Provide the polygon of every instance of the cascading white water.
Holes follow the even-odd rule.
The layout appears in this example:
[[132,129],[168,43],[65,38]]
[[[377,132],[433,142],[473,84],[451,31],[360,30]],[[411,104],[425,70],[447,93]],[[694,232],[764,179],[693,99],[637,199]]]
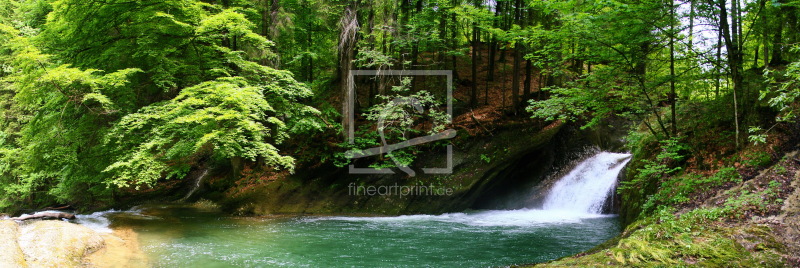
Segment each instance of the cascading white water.
[[613,190],[617,180],[618,174],[630,159],[631,154],[601,152],[580,163],[566,175],[559,179],[551,189],[543,204],[543,209],[548,210],[555,210],[570,211],[582,213],[598,214],[602,212],[603,206],[608,196]]

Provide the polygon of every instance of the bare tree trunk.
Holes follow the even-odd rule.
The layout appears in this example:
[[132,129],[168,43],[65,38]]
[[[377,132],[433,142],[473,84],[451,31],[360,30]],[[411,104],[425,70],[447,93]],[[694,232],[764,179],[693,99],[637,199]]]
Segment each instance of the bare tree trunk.
[[761,16],[762,39],[763,53],[763,60],[764,68],[767,68],[769,65],[769,53],[768,28],[769,30],[768,23],[766,4],[766,0],[760,0],[759,5],[762,11]]
[[[452,0],[451,21],[451,50],[454,51],[458,49],[458,38],[457,23],[457,19],[456,14],[454,10],[458,5],[458,0]],[[456,53],[453,53],[451,57],[453,74],[453,79],[459,79],[457,67],[457,58]]]
[[[308,79],[309,83],[313,83],[314,81],[314,73],[313,75],[314,67],[314,62],[313,57],[309,54],[308,56],[307,54],[308,62],[307,70],[308,74]],[[308,52],[312,51],[313,47],[313,41],[312,37],[313,31],[310,29],[308,29],[307,36]]]
[[[532,63],[530,59],[525,60],[526,64],[525,69],[525,77],[523,89],[523,99],[527,99],[530,98],[531,90],[532,68]],[[521,18],[523,22],[522,28],[525,28],[530,25],[530,20],[534,18],[533,9],[528,9],[527,18]],[[523,46],[526,53],[530,50],[527,44]]]
[[525,77],[523,89],[523,98],[526,99],[530,98],[531,91],[532,75],[532,64],[531,60],[526,60],[525,73]]
[[[512,83],[512,102],[511,100],[512,111],[516,114],[519,101],[519,95],[520,87],[519,89],[521,62],[521,53],[522,45],[518,42],[514,48],[513,58]],[[522,0],[516,0],[515,11],[515,17],[518,22],[521,15],[521,10]]]
[[477,23],[473,23],[472,44],[472,58],[471,69],[472,79],[470,97],[470,107],[477,107],[477,88],[478,84],[477,77],[478,53],[479,47],[479,28],[477,27]]
[[[671,118],[672,122],[671,127],[672,135],[677,136],[677,123],[676,109],[677,95],[675,87],[675,44],[675,22],[670,22],[670,39],[669,43],[670,55],[670,93],[669,100],[671,107]],[[676,19],[675,11],[676,7],[674,1],[671,1],[670,10],[671,18]]]
[[[412,42],[411,68],[413,69],[418,68],[419,46],[419,42],[414,41],[416,42]],[[415,15],[420,13],[422,10],[422,1],[424,0],[417,0],[416,5],[415,11]],[[418,80],[417,79],[413,79],[415,80],[412,80],[412,89],[415,88],[416,83],[414,81]]]
[[[276,41],[279,37],[280,31],[278,30],[280,5],[279,0],[264,0],[264,6],[262,12],[262,30],[261,34],[271,41]],[[277,55],[272,60],[265,58],[261,63],[276,68],[280,68],[280,53],[274,53]],[[275,52],[279,51],[277,42],[275,42]]]
[[775,19],[777,22],[777,27],[774,31],[772,46],[771,61],[770,59],[769,65],[778,65],[782,64],[783,60],[782,55],[783,30],[784,26],[783,16],[784,16],[783,12],[777,12]]
[[349,138],[349,134],[355,129],[350,120],[355,104],[349,101],[354,97],[350,88],[354,87],[354,82],[349,74],[352,67],[352,61],[354,57],[354,51],[356,43],[359,26],[358,18],[356,13],[357,7],[357,0],[350,0],[344,10],[344,13],[340,21],[340,32],[338,48],[339,56],[339,62],[338,66],[339,70],[340,86],[342,92],[343,100],[342,125],[344,129],[345,138]]
[[742,65],[741,59],[741,54],[738,37],[738,22],[736,14],[738,4],[736,0],[733,1],[732,6],[734,8],[731,25],[728,22],[728,14],[725,0],[720,0],[718,4],[719,12],[719,21],[722,34],[728,54],[728,63],[733,84],[734,106],[734,110],[736,147],[739,148],[739,142],[740,134],[739,127],[739,118],[737,93],[741,91],[743,78],[741,69]]

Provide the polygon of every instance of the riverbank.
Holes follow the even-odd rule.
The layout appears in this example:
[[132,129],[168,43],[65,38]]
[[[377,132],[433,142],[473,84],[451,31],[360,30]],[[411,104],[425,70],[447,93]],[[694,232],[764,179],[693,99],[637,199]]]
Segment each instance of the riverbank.
[[[719,267],[800,267],[800,190],[800,159],[798,150],[785,154],[776,162],[749,180],[733,179],[733,183],[721,185],[706,193],[708,197],[692,205],[669,207],[665,206],[627,226],[620,236],[589,251],[536,266],[568,267],[579,266],[654,266],[667,265],[678,266],[693,265]],[[663,191],[671,190],[668,186]]]

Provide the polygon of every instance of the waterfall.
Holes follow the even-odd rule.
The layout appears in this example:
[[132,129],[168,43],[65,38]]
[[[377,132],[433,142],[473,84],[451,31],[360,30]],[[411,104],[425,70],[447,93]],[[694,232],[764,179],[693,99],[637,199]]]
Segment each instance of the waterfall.
[[195,179],[195,184],[189,192],[181,199],[178,201],[183,201],[188,200],[188,199],[201,185],[208,172],[208,169],[206,169]]
[[618,174],[631,158],[630,154],[604,152],[600,152],[582,162],[555,183],[546,197],[543,205],[543,209],[548,210],[559,210],[595,214],[601,213],[604,204],[609,194],[611,194],[617,181]]

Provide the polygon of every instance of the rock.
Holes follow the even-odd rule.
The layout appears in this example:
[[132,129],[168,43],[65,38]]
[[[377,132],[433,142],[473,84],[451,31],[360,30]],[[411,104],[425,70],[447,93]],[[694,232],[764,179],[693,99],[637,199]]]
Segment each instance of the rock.
[[0,241],[3,241],[0,244],[0,267],[28,267],[21,249],[18,243],[17,239],[19,235],[19,226],[14,221],[4,220],[0,220]]
[[148,262],[146,255],[142,251],[138,243],[137,235],[132,229],[126,228],[114,229],[112,233],[102,235],[106,243],[103,248],[93,253],[86,258],[87,266],[97,268],[140,268],[153,267]]
[[84,266],[83,261],[85,256],[103,247],[104,241],[100,234],[86,227],[79,225],[61,221],[37,221],[29,224],[25,224],[20,227],[20,232],[18,240],[21,249],[28,264],[33,267],[79,267]]

